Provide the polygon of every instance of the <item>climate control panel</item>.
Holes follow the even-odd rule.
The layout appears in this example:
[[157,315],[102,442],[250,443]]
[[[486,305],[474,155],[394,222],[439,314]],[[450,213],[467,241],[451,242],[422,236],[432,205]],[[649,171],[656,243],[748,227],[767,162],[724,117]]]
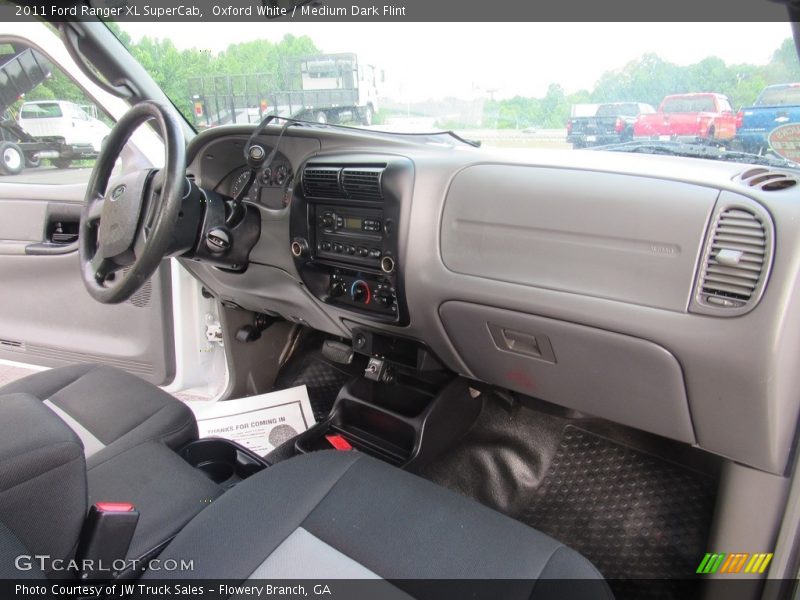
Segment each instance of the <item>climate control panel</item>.
[[401,209],[403,202],[410,200],[413,183],[413,165],[408,159],[397,156],[353,155],[316,156],[299,169],[299,180],[291,206],[290,248],[299,274],[308,290],[322,302],[386,323],[403,324],[408,322],[403,286],[403,267],[400,255]]
[[341,304],[367,311],[394,316],[398,311],[398,302],[397,291],[391,279],[362,273],[354,273],[344,270],[337,270],[331,275],[327,294],[329,299]]

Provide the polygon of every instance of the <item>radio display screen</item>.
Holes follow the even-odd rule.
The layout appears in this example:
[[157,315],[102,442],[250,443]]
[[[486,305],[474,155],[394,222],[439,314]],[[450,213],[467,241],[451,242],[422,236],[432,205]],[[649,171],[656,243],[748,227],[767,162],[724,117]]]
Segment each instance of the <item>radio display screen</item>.
[[353,217],[345,217],[344,222],[345,229],[354,230],[361,230],[363,221],[361,218]]

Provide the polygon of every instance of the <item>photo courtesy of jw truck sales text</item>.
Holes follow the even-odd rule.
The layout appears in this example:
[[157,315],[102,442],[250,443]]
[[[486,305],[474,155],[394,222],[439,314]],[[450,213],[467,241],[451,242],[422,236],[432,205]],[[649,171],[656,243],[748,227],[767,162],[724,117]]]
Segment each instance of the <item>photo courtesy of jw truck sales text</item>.
[[172,4],[134,0],[71,0],[55,4],[0,0],[0,600],[224,599],[441,600],[800,600],[800,4],[792,0],[534,3],[400,0],[377,4],[346,0],[183,0]]

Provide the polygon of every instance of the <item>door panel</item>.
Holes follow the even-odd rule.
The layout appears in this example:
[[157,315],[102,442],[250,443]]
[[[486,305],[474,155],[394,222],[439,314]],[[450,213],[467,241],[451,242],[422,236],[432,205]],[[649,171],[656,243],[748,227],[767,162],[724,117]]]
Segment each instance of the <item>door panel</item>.
[[[47,255],[30,254],[31,249],[44,246],[58,252],[60,248],[49,239],[57,222],[66,225],[80,214],[81,203],[74,200],[56,200],[51,186],[45,192],[40,185],[10,186],[0,184],[0,340],[0,358],[44,366],[58,366],[80,362],[100,362],[120,367],[157,384],[167,384],[174,376],[174,351],[170,286],[169,262],[165,261],[151,280],[127,302],[117,305],[100,304],[87,294],[80,276],[77,251]],[[75,249],[74,243],[62,247],[62,251]],[[12,191],[13,198],[5,198]]]
[[[117,305],[103,305],[89,296],[82,283],[77,250],[77,226],[94,157],[84,146],[36,137],[36,132],[14,124],[24,105],[19,102],[0,106],[0,136],[6,142],[13,142],[25,155],[24,169],[19,173],[0,162],[0,352],[0,359],[43,366],[56,366],[84,362],[99,362],[121,367],[156,384],[169,384],[175,376],[170,265],[167,260],[153,277],[130,301]],[[65,106],[95,106],[97,115],[111,126],[113,122],[96,99],[104,96],[95,89],[91,94],[74,82],[90,83],[68,59],[64,49],[50,31],[43,28],[39,35],[50,51],[0,36],[0,72],[6,76],[0,96],[6,99],[24,96],[23,101],[59,101]],[[121,172],[151,165],[154,148],[146,155],[140,151],[136,135],[123,150],[118,167]],[[12,69],[23,69],[24,65],[39,65],[23,77],[11,78]],[[94,121],[82,120],[71,126],[86,128],[85,136]],[[66,61],[68,76],[56,62],[54,56]]]

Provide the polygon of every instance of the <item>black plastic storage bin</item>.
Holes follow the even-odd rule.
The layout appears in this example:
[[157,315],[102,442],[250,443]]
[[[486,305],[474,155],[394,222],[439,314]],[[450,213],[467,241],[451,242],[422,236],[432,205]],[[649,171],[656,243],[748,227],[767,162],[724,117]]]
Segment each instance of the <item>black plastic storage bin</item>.
[[179,455],[191,465],[201,470],[213,481],[224,487],[228,488],[269,466],[268,462],[258,455],[247,448],[233,441],[221,438],[203,438],[190,443],[181,449]]
[[[340,435],[355,449],[398,466],[407,466],[436,454],[459,438],[472,424],[480,411],[481,401],[469,395],[466,380],[456,380],[435,392],[418,386],[397,382],[389,384],[357,379],[346,384],[341,391],[328,418],[296,438],[295,449],[299,454],[333,448],[326,435]],[[423,435],[426,429],[447,431],[448,435],[434,438]]]

